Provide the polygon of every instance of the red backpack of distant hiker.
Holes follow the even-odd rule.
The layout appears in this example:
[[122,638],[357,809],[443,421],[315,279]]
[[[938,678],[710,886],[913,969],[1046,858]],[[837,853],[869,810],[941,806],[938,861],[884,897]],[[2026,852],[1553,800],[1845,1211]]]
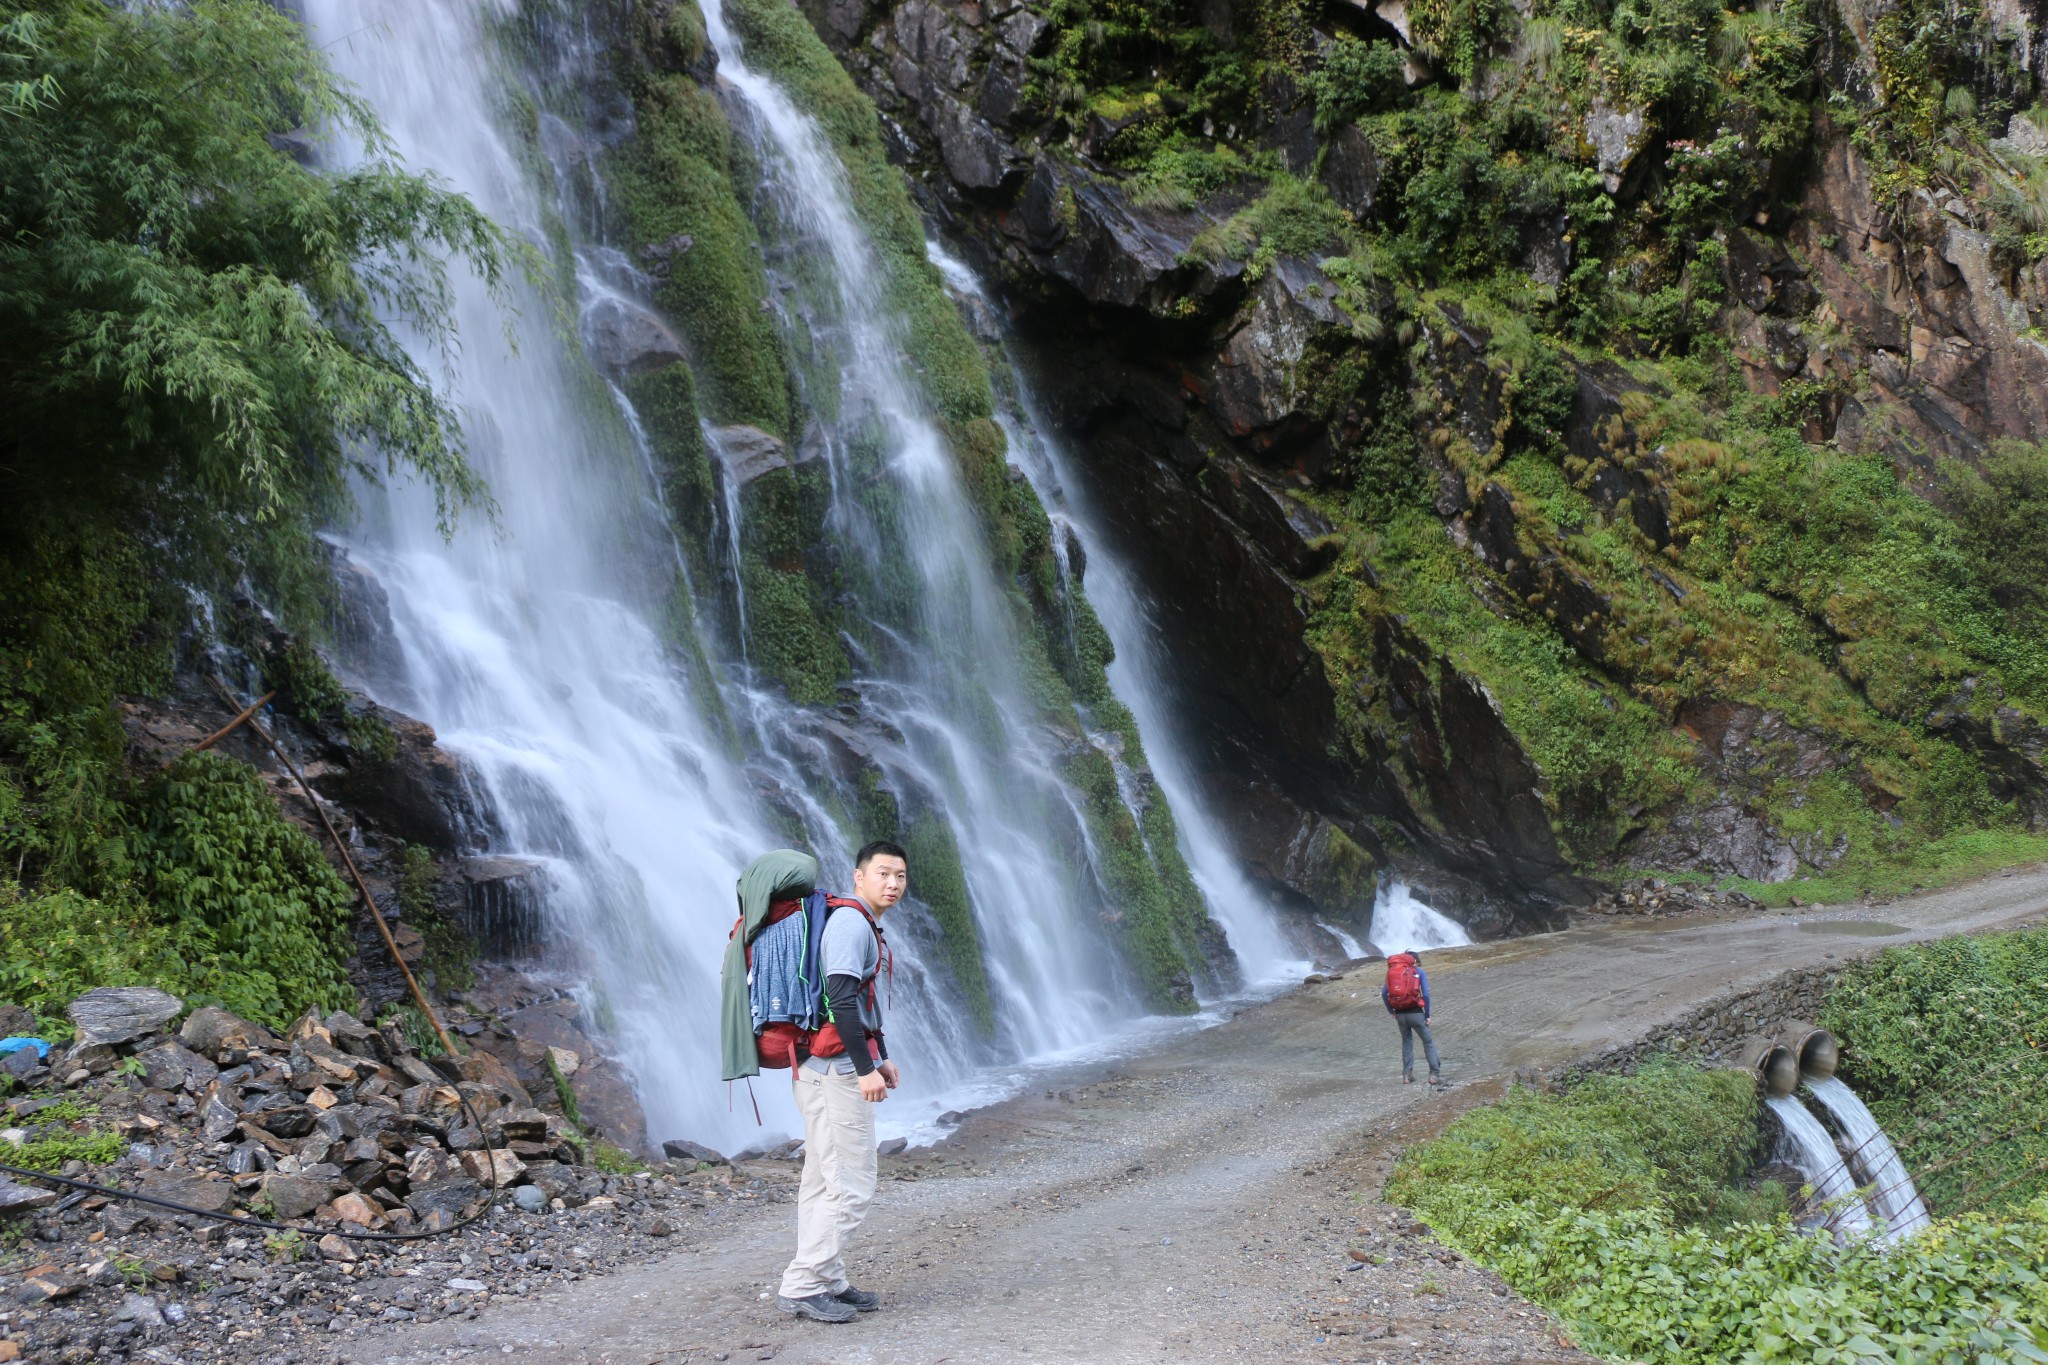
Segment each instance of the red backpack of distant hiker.
[[1419,976],[1419,960],[1413,952],[1404,952],[1393,955],[1387,960],[1386,1001],[1389,1007],[1398,1012],[1421,1010],[1425,1006]]

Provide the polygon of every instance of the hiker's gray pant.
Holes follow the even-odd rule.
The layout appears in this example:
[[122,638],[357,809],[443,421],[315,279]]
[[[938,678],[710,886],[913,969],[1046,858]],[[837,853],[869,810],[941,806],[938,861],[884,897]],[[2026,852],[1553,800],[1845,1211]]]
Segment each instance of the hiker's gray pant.
[[1412,1077],[1415,1037],[1419,1035],[1423,1043],[1431,1077],[1441,1077],[1441,1065],[1438,1052],[1422,1011],[1402,1011],[1395,1014],[1402,1041],[1402,1061],[1404,1077]]
[[842,1292],[849,1286],[842,1254],[877,1191],[876,1105],[863,1100],[850,1062],[828,1063],[813,1058],[793,1069],[794,1094],[805,1125],[804,1163],[798,1194],[798,1252],[783,1275],[780,1294],[791,1299]]

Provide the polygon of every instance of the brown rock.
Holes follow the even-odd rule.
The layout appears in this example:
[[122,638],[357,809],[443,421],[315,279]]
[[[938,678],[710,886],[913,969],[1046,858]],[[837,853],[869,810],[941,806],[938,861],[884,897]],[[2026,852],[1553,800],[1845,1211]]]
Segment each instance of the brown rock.
[[352,1191],[338,1197],[323,1211],[343,1222],[354,1223],[367,1227],[373,1226],[382,1220],[381,1210],[371,1201],[361,1194]]
[[472,1151],[463,1153],[460,1159],[463,1169],[474,1179],[481,1183],[502,1188],[510,1185],[525,1171],[525,1164],[508,1150],[487,1151]]
[[358,1259],[357,1254],[351,1244],[345,1239],[333,1233],[329,1233],[320,1238],[315,1247],[324,1259],[344,1263],[353,1263]]
[[85,1281],[76,1275],[52,1269],[39,1274],[33,1273],[24,1280],[25,1286],[46,1301],[52,1301],[73,1296],[85,1287]]
[[274,1050],[282,1045],[266,1028],[241,1018],[218,1006],[208,1005],[195,1010],[180,1029],[179,1038],[184,1045],[206,1058],[217,1060],[224,1050],[235,1049],[245,1051],[261,1049]]
[[547,1137],[547,1116],[537,1109],[527,1107],[506,1110],[491,1118],[489,1125],[500,1141],[541,1141]]

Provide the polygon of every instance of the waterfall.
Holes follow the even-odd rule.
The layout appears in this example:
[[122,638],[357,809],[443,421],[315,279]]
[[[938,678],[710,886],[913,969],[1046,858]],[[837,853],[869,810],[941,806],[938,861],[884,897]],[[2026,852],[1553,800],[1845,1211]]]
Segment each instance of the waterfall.
[[1357,960],[1368,956],[1365,947],[1354,936],[1343,929],[1324,920],[1317,920],[1317,926],[1336,940],[1348,960]]
[[1808,1074],[1803,1079],[1813,1094],[1839,1124],[1852,1165],[1860,1172],[1871,1203],[1886,1222],[1886,1237],[1891,1240],[1912,1235],[1929,1225],[1930,1215],[1896,1149],[1862,1100],[1837,1076],[1818,1077]]
[[[1071,573],[1063,528],[1072,528],[1085,552],[1087,597],[1116,651],[1108,672],[1115,695],[1136,717],[1154,780],[1174,811],[1185,857],[1213,914],[1225,927],[1249,986],[1297,980],[1306,963],[1284,942],[1265,897],[1253,885],[1227,847],[1218,822],[1194,777],[1186,739],[1169,715],[1176,688],[1162,661],[1169,653],[1132,570],[1114,549],[1115,537],[1073,474],[1070,455],[1039,412],[1026,374],[1011,361],[1016,386],[1003,423],[1013,458],[1055,521],[1055,535],[1063,574]],[[955,291],[985,303],[988,295],[973,271],[934,242],[927,251]]]
[[[475,518],[444,539],[425,489],[364,483],[359,523],[339,537],[343,552],[384,587],[404,668],[405,701],[462,760],[493,812],[482,850],[538,863],[548,943],[540,960],[578,995],[634,1075],[654,1140],[682,1136],[731,1149],[760,1137],[744,1099],[734,1114],[717,1079],[717,981],[738,871],[752,855],[798,836],[820,855],[828,885],[845,886],[863,798],[852,765],[916,808],[928,846],[958,855],[951,921],[941,921],[913,858],[911,901],[890,917],[898,967],[888,1003],[891,1040],[906,1077],[882,1119],[895,1132],[1016,1088],[1020,1064],[1134,1042],[1158,1031],[1104,925],[1115,919],[1112,856],[1091,833],[1089,801],[1061,768],[1090,743],[1115,762],[1118,787],[1139,787],[1118,746],[1081,717],[1051,725],[980,522],[906,360],[872,246],[849,202],[843,169],[809,117],[752,67],[715,3],[704,7],[728,92],[745,106],[764,169],[763,234],[783,256],[802,255],[806,364],[801,373],[831,487],[826,526],[866,636],[844,639],[855,673],[831,708],[793,706],[745,658],[696,636],[694,621],[759,612],[739,582],[743,508],[734,461],[710,431],[719,487],[711,517],[731,562],[729,584],[690,581],[632,405],[553,327],[554,301],[521,292],[515,317],[462,269],[451,270],[452,354],[419,337],[415,353],[461,412],[472,459],[499,505],[494,525]],[[588,156],[542,185],[497,118],[507,76],[493,60],[488,27],[501,16],[482,0],[304,0],[316,43],[378,113],[404,163],[442,178],[519,236],[575,258],[552,261],[589,333],[600,310],[642,310],[630,262],[593,236],[604,186]],[[1182,830],[1202,887],[1260,975],[1276,955],[1255,903],[1200,824]],[[602,49],[569,19],[549,60],[596,72]],[[772,1132],[795,1127],[793,1104],[773,1076],[756,1086]],[[974,1026],[957,945],[964,929],[973,973],[982,973],[990,1027]],[[577,132],[543,112],[542,144],[573,159]]]
[[1384,879],[1376,896],[1368,939],[1383,954],[1469,945],[1472,941],[1463,927],[1416,898],[1405,883]]
[[1826,1225],[1844,1239],[1863,1235],[1870,1230],[1870,1218],[1855,1183],[1834,1142],[1819,1120],[1793,1095],[1770,1095],[1766,1104],[1779,1119],[1792,1150],[1793,1164],[1799,1169],[1828,1210]]
[[[345,538],[346,553],[383,583],[415,708],[490,798],[492,849],[544,862],[550,958],[582,986],[588,1014],[636,1075],[653,1136],[733,1143],[745,1130],[717,1083],[717,979],[735,877],[751,853],[778,842],[743,774],[706,723],[705,698],[691,695],[657,623],[678,569],[673,543],[620,410],[554,330],[549,301],[523,294],[508,345],[506,309],[462,270],[451,272],[453,327],[462,344],[445,371],[444,387],[462,412],[471,456],[500,507],[495,527],[473,518],[449,541],[438,532],[431,500],[419,487],[361,489],[362,520]],[[474,6],[413,0],[306,0],[306,18],[334,65],[372,104],[409,167],[439,175],[516,234],[546,241],[551,206],[499,131],[490,95],[501,78],[486,55],[485,18]],[[574,262],[587,290],[602,273]],[[432,373],[438,360],[424,344],[415,350]]]

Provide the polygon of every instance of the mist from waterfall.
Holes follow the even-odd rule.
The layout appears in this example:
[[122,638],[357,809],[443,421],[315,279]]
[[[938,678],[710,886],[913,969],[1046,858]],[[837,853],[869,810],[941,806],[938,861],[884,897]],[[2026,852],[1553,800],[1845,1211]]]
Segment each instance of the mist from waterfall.
[[[631,405],[566,342],[547,297],[515,289],[516,318],[466,271],[450,274],[457,350],[442,360],[426,337],[414,349],[462,413],[472,459],[497,501],[496,523],[474,516],[444,540],[427,489],[366,485],[342,548],[384,589],[403,666],[384,694],[431,724],[477,785],[492,816],[476,851],[527,859],[544,869],[547,950],[538,970],[556,972],[634,1074],[654,1139],[685,1136],[731,1150],[765,1136],[717,1080],[717,981],[739,868],[799,826],[832,885],[844,886],[858,836],[841,759],[855,749],[895,791],[920,792],[957,847],[983,949],[995,1026],[985,1035],[968,1025],[930,917],[911,904],[890,917],[898,967],[889,1005],[890,1038],[906,1075],[883,1120],[895,1132],[1016,1088],[1026,1062],[1132,1047],[1186,1022],[1149,1018],[1104,925],[1111,912],[1080,798],[1060,777],[1060,751],[1027,689],[1010,606],[940,430],[924,407],[875,277],[875,253],[848,202],[842,168],[810,119],[746,60],[715,2],[704,7],[723,75],[751,116],[773,205],[763,232],[827,264],[827,287],[802,294],[802,318],[834,392],[812,393],[833,490],[827,530],[865,579],[911,583],[907,608],[861,604],[879,647],[857,654],[849,701],[830,709],[796,707],[747,666],[742,641],[727,660],[670,608],[678,591],[715,614],[719,584],[689,582]],[[439,176],[529,242],[571,241],[577,310],[635,306],[635,272],[588,227],[598,216],[537,175],[500,130],[490,5],[449,0],[306,0],[315,40],[377,112],[405,164]],[[1181,816],[1196,874],[1255,977],[1270,971],[1277,941],[1196,814]],[[771,1135],[797,1127],[784,1086],[773,1072],[756,1084]],[[742,507],[726,467],[717,517],[736,559]],[[888,517],[861,498],[872,458],[896,494]],[[1153,766],[1169,793],[1173,745],[1146,735]],[[596,67],[601,54],[590,36],[553,60]],[[1121,654],[1132,658],[1128,619],[1104,612]],[[678,662],[694,650],[711,659],[713,684]],[[1127,699],[1158,679],[1119,677]]]

